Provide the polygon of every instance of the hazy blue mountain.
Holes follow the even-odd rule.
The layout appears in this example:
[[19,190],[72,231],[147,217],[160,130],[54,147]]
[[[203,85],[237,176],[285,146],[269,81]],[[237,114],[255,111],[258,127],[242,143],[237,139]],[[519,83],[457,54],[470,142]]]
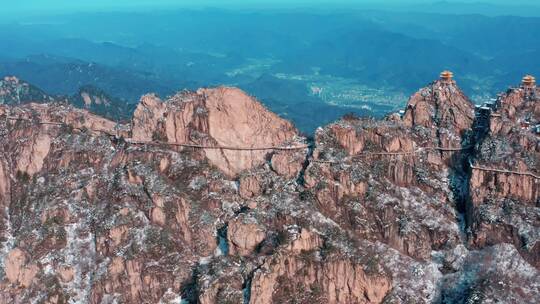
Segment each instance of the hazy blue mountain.
[[0,25],[0,75],[17,75],[53,94],[74,95],[82,86],[91,85],[129,104],[135,104],[143,93],[154,92],[164,97],[178,90],[221,85],[238,86],[261,99],[273,110],[292,119],[303,130],[308,131],[353,109],[357,114],[382,115],[403,105],[409,95],[435,78],[444,69],[453,70],[460,87],[479,104],[510,85],[518,83],[525,73],[540,74],[539,54],[540,18],[461,13],[455,3],[432,3],[405,11],[396,4],[391,8],[375,7],[370,10],[338,9],[296,10],[292,9],[252,10],[197,9],[79,13],[50,16],[28,17],[20,21]]
[[135,104],[128,104],[126,101],[113,96],[99,88],[89,85],[87,85],[80,88],[77,93],[69,97],[68,98],[69,102],[77,107],[86,109],[96,114],[113,120],[122,121],[129,121],[135,108]]
[[89,84],[94,85],[123,98],[128,102],[135,102],[144,92],[154,91],[164,95],[173,93],[175,89],[153,75],[125,68],[123,69],[115,68],[68,58],[41,55],[24,58],[26,59],[4,62],[0,62],[0,75],[15,75],[32,83],[52,94],[63,95],[69,95],[74,93],[81,87]]

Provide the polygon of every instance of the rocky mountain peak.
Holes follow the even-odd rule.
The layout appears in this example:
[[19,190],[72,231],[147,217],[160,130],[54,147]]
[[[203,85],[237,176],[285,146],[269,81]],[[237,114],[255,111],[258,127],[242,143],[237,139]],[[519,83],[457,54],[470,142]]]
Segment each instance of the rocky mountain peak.
[[6,76],[2,79],[0,79],[0,104],[21,104],[31,102],[52,102],[54,99],[54,97],[47,94],[38,88],[14,76]]
[[465,130],[470,128],[474,119],[474,107],[472,103],[459,88],[454,80],[444,79],[440,79],[421,89],[410,98],[407,104],[403,120],[406,125],[411,127],[420,126],[428,128],[444,128],[455,133],[457,136]]
[[70,96],[49,95],[42,90],[14,76],[7,76],[0,80],[0,104],[6,104],[17,105],[29,103],[49,103],[56,102],[69,103],[79,108],[83,108],[101,116],[114,120],[124,120],[131,117],[132,108],[126,101],[111,96],[99,88],[89,85],[82,86],[77,92]]
[[214,89],[201,89],[195,92],[182,92],[164,101],[153,95],[144,96],[136,110],[132,122],[132,129],[133,139],[143,141],[162,140],[169,143],[183,143],[204,146],[221,146],[235,148],[224,151],[210,148],[203,149],[205,155],[211,163],[230,175],[237,175],[242,171],[259,165],[265,162],[266,158],[272,155],[272,149],[263,149],[270,147],[282,147],[302,145],[304,140],[300,136],[292,124],[266,109],[262,104],[239,89],[222,87]]
[[530,86],[525,86],[521,86],[516,88],[510,88],[507,92],[500,94],[495,105],[497,111],[496,115],[501,117],[502,120],[506,120],[506,126],[510,122],[513,124],[520,123],[524,126],[529,126],[538,124],[540,121],[540,89],[534,85]]
[[489,126],[486,133],[479,139],[471,161],[472,165],[469,221],[472,228],[471,244],[482,247],[504,242],[514,244],[533,266],[540,267],[540,231],[538,227],[538,203],[540,199],[540,150],[539,146],[540,122],[540,89],[533,85],[523,85],[513,88],[500,95],[496,102],[492,104],[487,119]]
[[[412,96],[405,117],[391,116],[383,120],[348,116],[319,130],[309,149],[291,124],[265,109],[259,102],[238,89],[224,87],[181,92],[164,100],[153,94],[143,96],[129,124],[117,123],[64,103],[0,105],[0,303],[30,303],[40,301],[51,303],[258,303],[262,304],[285,303],[472,303],[481,299],[515,303],[539,302],[540,296],[538,201],[540,191],[538,135],[519,121],[537,102],[517,89],[500,96],[500,104],[469,118],[470,105],[454,83],[437,81]],[[506,111],[517,118],[509,132],[491,131],[489,126],[505,125]],[[465,137],[481,117],[487,119],[484,132]]]

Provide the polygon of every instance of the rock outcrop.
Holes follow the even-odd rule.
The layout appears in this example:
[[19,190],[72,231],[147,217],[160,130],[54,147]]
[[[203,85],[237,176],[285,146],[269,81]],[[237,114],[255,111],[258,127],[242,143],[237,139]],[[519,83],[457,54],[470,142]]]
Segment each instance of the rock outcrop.
[[[369,269],[373,273],[368,273],[362,264],[342,256],[334,256],[328,251],[323,250],[324,242],[318,234],[302,228],[300,232],[293,230],[291,237],[291,244],[281,252],[265,262],[260,268],[255,271],[251,284],[250,303],[260,304],[271,303],[287,303],[291,298],[301,302],[330,303],[380,303],[391,288],[391,281],[385,273]],[[379,265],[374,265],[378,270],[383,268]]]
[[133,106],[126,101],[112,96],[100,89],[96,87],[88,85],[82,86],[76,93],[69,96],[58,96],[49,94],[27,82],[14,76],[7,76],[0,80],[0,104],[15,105],[19,105],[33,103],[44,103],[59,102],[68,103],[80,108],[85,109],[93,113],[115,121],[125,121],[130,119],[133,111]]
[[458,178],[462,156],[462,142],[473,125],[474,108],[453,81],[447,82],[441,80],[433,83],[412,96],[407,106],[403,118],[391,116],[382,121],[350,117],[319,130],[316,135],[315,161],[311,163],[306,172],[306,186],[312,190],[324,213],[360,237],[385,242],[408,255],[429,260],[432,251],[448,246],[452,247],[460,242],[460,232],[457,221],[456,193],[452,191],[452,180]]
[[5,266],[4,270],[7,278],[12,284],[19,285],[26,288],[31,285],[39,270],[38,266],[34,264],[29,263],[28,254],[17,248],[15,248],[9,252],[5,258],[4,264]]
[[478,141],[470,181],[471,194],[468,215],[471,237],[469,242],[477,248],[502,243],[513,243],[535,267],[540,267],[540,215],[538,211],[540,200],[540,89],[535,87],[523,87],[513,88],[501,95],[493,105],[490,114],[484,113],[488,128]]
[[[441,302],[446,303],[469,303],[489,301],[494,298],[503,303],[532,303],[537,301],[538,297],[537,287],[520,289],[519,293],[514,290],[514,286],[536,286],[540,278],[538,271],[523,259],[514,246],[502,243],[476,252],[472,252],[465,257],[458,258],[458,271],[445,277],[442,281],[442,289]],[[455,256],[449,254],[448,258],[455,260]]]
[[[464,140],[467,136],[466,132],[471,132],[474,120],[474,106],[459,88],[453,80],[439,80],[427,87],[422,89],[411,97],[406,108],[403,118],[403,123],[408,127],[413,128],[436,140],[436,144],[442,148],[458,149],[463,147]],[[432,162],[440,158],[443,160],[449,160],[456,155],[452,152],[438,154],[439,150],[431,153],[430,157]]]
[[304,257],[286,256],[280,256],[272,260],[269,266],[265,265],[256,273],[251,285],[251,303],[257,304],[274,303],[287,303],[291,298],[305,302],[326,303],[336,304],[341,303],[380,303],[391,287],[391,281],[383,275],[376,274],[372,275],[365,273],[362,266],[347,260],[340,260],[308,261]]
[[[311,148],[291,125],[236,88],[221,88],[182,92],[164,101],[154,95],[144,95],[129,124],[114,122],[62,102],[0,105],[0,303],[291,303],[454,303],[503,300],[509,303],[537,303],[540,297],[538,262],[538,208],[537,169],[538,137],[532,128],[536,123],[537,91],[516,89],[502,96],[488,124],[482,124],[480,112],[474,118],[472,105],[451,80],[436,81],[412,97],[403,116],[393,114],[382,120],[348,117],[318,130]],[[532,176],[476,169],[489,166],[507,170],[528,171]],[[290,151],[280,147],[299,147]]]
[[12,76],[7,76],[0,80],[0,105],[2,104],[15,105],[28,103],[33,102],[41,102],[39,103],[51,102],[55,100],[55,97],[47,94],[40,89],[16,77]]
[[[195,145],[235,147],[239,149],[204,149],[204,153],[211,163],[230,176],[234,176],[245,170],[261,165],[271,155],[272,149],[261,149],[249,150],[253,148],[282,147],[290,145],[299,145],[301,140],[291,123],[266,110],[260,103],[238,89],[221,87],[216,89],[202,89],[196,92],[185,92],[177,94],[165,102],[152,95],[144,96],[134,114],[132,125],[133,129],[133,139],[145,141],[162,140],[171,143],[190,143]],[[288,156],[283,152],[276,155],[273,159],[275,170],[292,177],[299,172],[303,160],[294,161],[294,155]]]
[[256,249],[266,237],[265,231],[258,225],[256,220],[242,215],[241,215],[234,220],[229,222],[227,233],[229,245],[229,253],[233,255],[238,254],[244,256],[256,253]]

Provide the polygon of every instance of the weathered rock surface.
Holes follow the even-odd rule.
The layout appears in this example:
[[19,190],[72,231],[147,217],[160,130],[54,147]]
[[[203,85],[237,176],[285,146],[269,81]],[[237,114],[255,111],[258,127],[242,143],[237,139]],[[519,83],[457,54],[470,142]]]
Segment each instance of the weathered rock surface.
[[304,302],[313,301],[317,303],[380,303],[391,287],[391,281],[383,275],[370,275],[365,273],[361,265],[357,265],[347,260],[339,260],[335,261],[327,260],[318,262],[308,261],[301,257],[289,256],[280,256],[273,259],[267,267],[266,263],[256,274],[251,285],[251,303],[259,304],[270,303],[290,303],[290,298]]
[[[143,97],[135,112],[132,124],[134,140],[162,140],[173,143],[187,143],[211,146],[222,146],[242,148],[254,148],[277,147],[299,143],[298,134],[291,123],[266,110],[260,103],[238,89],[221,87],[216,89],[202,89],[196,92],[186,92],[180,93],[165,102],[156,97],[151,95]],[[234,150],[204,149],[205,156],[209,159],[211,163],[230,176],[234,176],[246,169],[252,168],[264,163],[272,150],[252,150],[248,151]],[[288,157],[278,155],[274,157],[273,163],[277,171],[291,176],[297,174],[301,168],[301,162],[288,161]]]
[[15,248],[9,252],[5,260],[5,273],[7,278],[12,284],[19,285],[23,287],[29,287],[34,279],[39,269],[37,265],[33,264],[29,264],[29,259],[26,253],[19,249]]
[[371,273],[367,273],[362,264],[341,256],[334,256],[327,250],[323,249],[324,242],[319,235],[304,229],[292,235],[290,245],[265,262],[260,268],[255,271],[251,284],[251,303],[261,304],[268,303],[310,302],[321,303],[380,303],[391,288],[391,281],[385,273],[370,269]]
[[[467,170],[468,158],[478,165],[503,167],[511,156],[517,169],[535,172],[538,137],[528,129],[497,127],[512,142],[510,149],[500,142],[494,130],[484,137],[473,133],[472,107],[454,83],[437,81],[413,96],[403,118],[393,115],[381,121],[348,117],[317,131],[312,157],[307,149],[242,151],[210,148],[215,146],[254,147],[301,145],[305,142],[288,122],[267,111],[262,105],[237,89],[223,88],[183,92],[163,102],[155,95],[143,96],[130,124],[119,124],[63,103],[0,106],[0,303],[311,303],[455,303],[502,300],[511,303],[537,303],[540,298],[539,276],[534,237],[538,235],[538,194],[535,182],[507,174],[491,176],[491,172]],[[519,96],[506,111],[519,121],[525,111],[520,100],[536,107],[536,100]],[[493,208],[499,215],[493,223],[485,220],[483,208]],[[507,154],[484,148],[491,140]],[[203,148],[181,147],[174,143],[186,143]],[[465,148],[461,150],[440,150],[436,148]],[[474,151],[466,147],[476,143]]]
[[453,82],[436,81],[412,96],[402,119],[391,116],[382,121],[352,118],[340,121],[318,131],[316,137],[315,161],[311,163],[306,172],[306,184],[313,192],[324,214],[346,227],[353,233],[363,238],[382,241],[402,252],[418,258],[429,259],[431,251],[446,247],[452,247],[461,242],[456,201],[459,194],[454,191],[452,181],[461,178],[457,175],[461,169],[459,160],[463,157],[461,151],[446,151],[432,148],[462,148],[462,140],[473,124],[474,113],[473,106]]
[[[535,303],[538,298],[538,283],[540,279],[539,272],[522,258],[514,246],[502,243],[478,252],[472,252],[460,261],[459,271],[445,277],[442,284],[442,303],[461,303],[490,302],[495,300],[504,303]],[[519,293],[514,289],[516,285],[533,287],[531,288],[520,288]]]
[[255,251],[265,238],[267,233],[258,225],[256,219],[251,218],[241,215],[229,223],[227,233],[229,245],[229,253],[233,255],[238,254],[244,256],[256,253]]
[[[470,241],[474,246],[481,247],[502,243],[513,243],[535,267],[540,268],[540,178],[540,148],[539,133],[537,128],[540,124],[540,89],[520,87],[511,89],[500,96],[496,103],[492,105],[493,111],[489,117],[484,117],[490,128],[485,134],[481,134],[473,163],[477,168],[472,169],[470,184],[471,189],[469,219],[471,236]],[[498,172],[486,170],[485,168],[503,170]],[[509,171],[522,172],[517,174]]]
[[[423,127],[432,131],[440,131],[438,138],[442,147],[451,147],[451,144],[459,145],[462,139],[463,133],[471,128],[474,118],[474,108],[472,104],[459,88],[454,81],[449,81],[439,80],[422,89],[411,97],[406,108],[402,123],[409,127]],[[453,147],[459,147],[454,145]]]
[[16,77],[12,76],[7,76],[0,80],[0,104],[7,104],[14,105],[27,103],[34,102],[50,102],[54,101],[54,97],[47,94],[38,88]]

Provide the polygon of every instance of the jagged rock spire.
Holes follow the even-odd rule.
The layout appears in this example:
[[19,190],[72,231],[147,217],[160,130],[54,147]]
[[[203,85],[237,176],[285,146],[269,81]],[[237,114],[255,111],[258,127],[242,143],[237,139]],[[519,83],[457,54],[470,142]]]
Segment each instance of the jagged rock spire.
[[445,128],[459,138],[461,133],[466,130],[471,128],[474,118],[474,106],[467,96],[462,92],[453,79],[453,72],[445,71],[441,73],[441,79],[434,82],[426,87],[421,89],[410,98],[407,105],[403,119],[404,123],[410,127],[422,126],[428,128]]

